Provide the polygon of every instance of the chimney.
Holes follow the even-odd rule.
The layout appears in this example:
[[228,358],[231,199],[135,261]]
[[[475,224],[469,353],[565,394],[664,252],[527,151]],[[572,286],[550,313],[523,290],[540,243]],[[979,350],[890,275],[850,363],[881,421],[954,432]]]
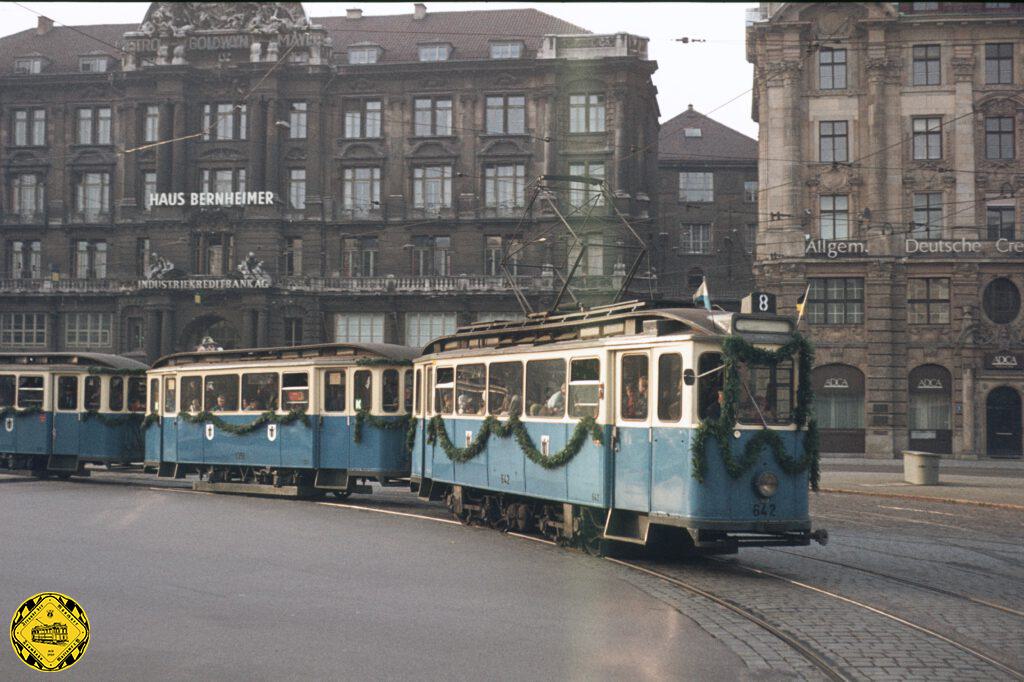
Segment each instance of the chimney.
[[351,8],[346,10],[346,19],[357,19],[361,18],[362,14],[362,10],[358,8]]
[[39,15],[37,26],[37,35],[44,35],[50,32],[54,26],[54,21],[47,17]]
[[426,18],[426,5],[422,3],[414,3],[414,19],[418,20],[422,20]]

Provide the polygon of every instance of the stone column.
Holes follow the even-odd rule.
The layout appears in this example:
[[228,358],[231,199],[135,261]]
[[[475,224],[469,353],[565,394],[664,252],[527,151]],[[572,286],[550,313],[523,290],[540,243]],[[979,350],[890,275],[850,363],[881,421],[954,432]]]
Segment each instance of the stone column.
[[625,129],[629,106],[629,94],[623,88],[615,88],[612,93],[614,105],[613,155],[612,162],[614,171],[605,175],[609,181],[609,188],[614,197],[632,193],[627,170],[631,162],[631,154]]
[[48,351],[53,352],[59,351],[62,345],[60,338],[61,329],[60,326],[60,315],[56,312],[50,312],[47,317],[48,331],[49,335],[47,345]]
[[261,97],[255,103],[249,113],[250,120],[249,143],[249,151],[248,174],[249,180],[248,189],[256,191],[263,191],[266,185],[265,180],[266,139],[264,133],[267,129],[265,103]]
[[[975,140],[974,129],[975,123],[973,93],[975,62],[973,55],[974,44],[955,45],[952,63],[955,81],[955,89],[952,143],[952,152],[949,156],[948,165],[962,171],[952,175],[955,179],[955,195],[944,200],[956,202],[957,207],[965,207],[975,202]],[[984,212],[952,210],[952,225],[947,225],[945,229],[953,231],[945,236],[954,240],[961,238],[972,240],[982,236],[977,224],[984,220]],[[944,143],[950,143],[950,135],[944,134]]]
[[259,314],[257,309],[251,309],[246,311],[244,318],[245,322],[244,337],[243,344],[248,348],[254,348],[258,346],[258,339],[257,330],[259,322]]
[[[137,164],[138,152],[131,152],[122,155],[123,162],[121,168],[120,206],[135,207],[138,194],[138,175]],[[118,125],[121,131],[123,145],[126,150],[135,148],[138,144],[138,106],[134,101],[120,106]]]
[[323,161],[326,156],[321,133],[321,107],[319,101],[307,101],[307,140],[305,144],[307,149],[306,178],[306,201],[308,212],[318,218],[322,216],[322,206],[324,197],[330,194],[324,189],[322,175]]
[[146,311],[146,317],[144,334],[144,338],[147,360],[152,361],[161,356],[160,335],[161,311],[150,308]]
[[[977,448],[975,413],[975,380],[973,367],[964,367],[962,377],[962,409],[961,424],[962,446],[957,453],[956,440],[954,437],[954,454],[960,457],[978,457]],[[956,416],[954,413],[953,419],[955,427]]]
[[173,308],[166,308],[160,311],[161,324],[160,345],[160,354],[163,355],[169,354],[175,351],[174,326],[174,312]]

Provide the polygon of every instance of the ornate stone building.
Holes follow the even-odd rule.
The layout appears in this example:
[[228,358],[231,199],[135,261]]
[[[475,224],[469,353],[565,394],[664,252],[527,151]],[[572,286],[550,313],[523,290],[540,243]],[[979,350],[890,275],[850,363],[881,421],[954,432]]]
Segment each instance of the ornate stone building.
[[[37,29],[0,38],[0,146],[3,276],[0,280],[0,348],[93,349],[151,358],[193,346],[207,334],[226,347],[279,345],[338,340],[398,342],[416,346],[465,322],[520,314],[500,266],[504,255],[527,300],[541,306],[557,290],[568,259],[581,251],[544,231],[556,223],[556,209],[583,225],[586,255],[580,286],[605,291],[621,280],[624,268],[611,206],[643,225],[656,170],[658,113],[645,39],[625,34],[597,35],[532,9],[430,13],[420,4],[410,15],[306,17],[300,3],[154,3],[139,24],[63,27],[41,18]],[[607,189],[566,179],[569,174],[603,178]]]
[[891,457],[908,448],[964,456],[1021,456],[1021,392],[1024,388],[1024,318],[1021,314],[1024,263],[1022,131],[1024,127],[1024,6],[1013,3],[763,3],[747,28],[747,56],[755,67],[753,116],[759,123],[760,222],[755,269],[759,287],[779,294],[780,308],[792,310],[799,296],[809,289],[803,330],[810,332],[818,350],[814,380],[823,452],[865,452],[872,457]]

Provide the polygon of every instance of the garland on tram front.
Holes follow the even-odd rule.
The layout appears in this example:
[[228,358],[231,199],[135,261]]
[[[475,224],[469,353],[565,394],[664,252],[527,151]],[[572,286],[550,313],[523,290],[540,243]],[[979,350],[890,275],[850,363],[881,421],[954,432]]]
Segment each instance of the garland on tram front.
[[[796,333],[791,341],[774,351],[758,348],[741,337],[734,335],[725,338],[722,344],[723,370],[723,404],[718,421],[703,420],[698,428],[691,446],[692,476],[703,483],[707,468],[707,442],[712,437],[717,443],[727,472],[731,478],[737,478],[753,466],[765,446],[771,449],[774,458],[784,472],[792,474],[808,471],[811,488],[817,491],[820,478],[817,424],[811,417],[811,404],[813,397],[810,378],[814,355],[813,347],[805,337]],[[780,362],[790,359],[794,354],[798,355],[797,403],[793,413],[798,432],[806,426],[803,457],[796,458],[789,455],[778,432],[765,427],[748,440],[740,457],[735,459],[731,450],[732,433],[737,421],[736,416],[741,394],[741,383],[737,365],[745,363],[775,366]]]
[[[362,439],[362,431],[364,422],[368,422],[370,425],[382,430],[389,430],[406,429],[409,419],[409,415],[396,415],[397,418],[388,419],[370,414],[366,408],[357,410],[353,430],[353,442],[357,444],[361,443]],[[407,449],[411,451],[411,445]]]
[[222,419],[212,412],[204,411],[194,414],[183,412],[178,415],[189,424],[211,423],[221,430],[234,435],[242,435],[250,433],[267,424],[288,425],[300,420],[305,426],[309,427],[309,419],[304,408],[290,411],[283,415],[279,415],[272,411],[265,412],[248,424],[233,424]]
[[150,414],[146,415],[145,419],[141,422],[140,427],[143,431],[147,429],[154,423],[158,423],[160,419],[159,415],[155,413]]
[[588,435],[596,442],[603,444],[604,439],[602,430],[593,417],[587,416],[580,419],[564,448],[556,453],[545,455],[536,448],[525,427],[517,414],[513,414],[505,424],[492,415],[484,419],[477,434],[467,447],[459,448],[450,441],[441,416],[436,414],[427,424],[427,444],[439,443],[449,459],[456,463],[464,463],[478,456],[484,449],[492,432],[500,438],[514,436],[522,452],[533,462],[546,469],[554,469],[565,465],[576,456],[582,447]]

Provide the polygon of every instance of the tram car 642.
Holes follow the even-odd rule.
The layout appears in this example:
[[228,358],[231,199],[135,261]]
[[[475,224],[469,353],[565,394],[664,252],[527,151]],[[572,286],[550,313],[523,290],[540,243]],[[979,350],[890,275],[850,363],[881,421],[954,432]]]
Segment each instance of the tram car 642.
[[146,465],[157,470],[159,476],[180,478],[194,472],[206,479],[197,487],[218,492],[281,492],[282,487],[295,494],[331,492],[340,497],[370,491],[369,479],[388,484],[409,476],[409,452],[406,443],[412,396],[412,361],[416,350],[391,344],[322,344],[297,347],[176,353],[158,360],[148,372],[148,413],[145,433]]
[[124,464],[141,461],[143,453],[140,427],[145,409],[145,364],[119,356],[97,353],[45,353],[9,353],[0,355],[0,463],[11,469],[28,469],[38,476],[55,475],[63,477],[86,472],[85,463]]
[[658,309],[639,301],[571,313],[534,316],[521,321],[479,323],[432,341],[415,362],[415,429],[411,481],[422,498],[443,499],[462,520],[518,530],[539,530],[549,535],[595,544],[607,540],[646,544],[656,537],[710,553],[732,553],[740,546],[803,545],[826,539],[823,532],[812,532],[808,511],[809,482],[816,483],[817,461],[814,424],[810,421],[810,349],[788,318],[767,314],[743,314],[686,308]]

